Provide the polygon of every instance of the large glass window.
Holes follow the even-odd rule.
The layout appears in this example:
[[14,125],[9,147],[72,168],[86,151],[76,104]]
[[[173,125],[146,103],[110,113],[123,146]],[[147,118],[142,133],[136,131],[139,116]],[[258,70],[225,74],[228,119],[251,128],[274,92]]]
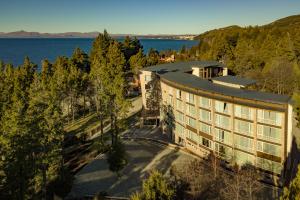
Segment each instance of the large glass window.
[[217,114],[215,114],[215,123],[218,127],[230,130],[231,126],[230,122],[230,118],[229,117]]
[[192,118],[187,116],[186,119],[186,123],[190,126],[194,128],[196,128],[196,120]]
[[221,113],[230,114],[230,112],[231,104],[230,104],[226,102],[219,101],[215,101],[215,109],[216,111]]
[[168,95],[168,104],[171,106],[173,106],[173,99],[172,95]]
[[151,81],[151,75],[145,75],[145,82],[147,82]]
[[176,108],[179,110],[183,111],[183,102],[180,100],[176,99]]
[[187,134],[188,132],[187,136],[188,138],[197,143],[198,143],[198,142],[200,139],[197,133],[193,132],[194,131],[187,130]]
[[273,111],[263,110],[259,109],[257,112],[257,118],[258,122],[269,124],[280,126],[281,126],[282,122],[282,114],[278,112]]
[[235,141],[235,147],[240,148],[238,149],[244,150],[249,152],[253,152],[253,139],[252,139],[245,137],[237,135],[234,135]]
[[181,99],[181,90],[176,90],[176,97],[179,99]]
[[280,147],[280,146],[264,142],[260,141],[257,141],[257,151],[258,151],[272,155],[276,156],[281,157],[280,152],[281,154]]
[[187,115],[195,117],[196,113],[195,106],[187,104],[186,105],[186,113]]
[[176,122],[175,129],[176,133],[182,138],[184,138],[184,132],[185,128],[181,125],[177,123]]
[[257,134],[259,139],[262,139],[271,141],[280,143],[281,141],[281,129],[268,126],[262,125],[257,125]]
[[236,163],[241,166],[247,164],[254,164],[254,156],[250,154],[236,150],[235,153],[235,155]]
[[200,109],[199,110],[199,119],[202,121],[206,122],[210,122],[211,120],[211,112],[206,110]]
[[232,134],[231,132],[216,128],[215,129],[215,140],[229,145],[232,145]]
[[193,104],[194,104],[194,95],[189,93],[186,93],[186,102]]
[[235,131],[239,133],[247,135],[251,135],[252,137],[253,133],[253,123],[241,120],[239,120],[235,119]]
[[207,134],[211,134],[211,126],[201,122],[199,122],[199,127],[200,125],[199,129],[200,131]]
[[206,108],[210,108],[211,106],[211,100],[208,98],[203,97],[199,97],[199,103],[200,107]]
[[184,114],[180,112],[176,111],[175,117],[176,121],[184,123]]
[[280,174],[282,170],[282,165],[279,163],[266,159],[258,157],[257,158],[257,167],[270,171],[275,173]]
[[169,94],[172,95],[173,95],[173,88],[171,87],[169,87]]
[[199,139],[200,139],[199,144],[206,147],[211,149],[212,147],[212,141],[204,137],[200,136]]
[[252,120],[253,119],[252,115],[253,117],[251,110],[251,108],[243,106],[237,105],[234,106],[235,110],[235,116],[241,118],[248,119]]
[[222,157],[227,160],[230,160],[232,157],[232,148],[230,148],[226,146],[215,142],[215,152]]

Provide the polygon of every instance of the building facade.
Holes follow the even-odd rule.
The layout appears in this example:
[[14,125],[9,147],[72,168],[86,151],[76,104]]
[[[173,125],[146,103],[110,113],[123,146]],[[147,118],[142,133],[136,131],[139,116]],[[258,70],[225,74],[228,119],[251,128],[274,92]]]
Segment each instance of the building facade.
[[148,108],[147,99],[153,88],[147,84],[156,77],[160,84],[161,98],[160,121],[164,131],[170,135],[174,142],[185,147],[191,151],[201,156],[205,157],[212,153],[218,156],[229,163],[235,163],[239,165],[247,164],[251,164],[266,172],[279,175],[283,172],[284,166],[289,165],[288,157],[291,149],[292,137],[292,107],[289,96],[261,92],[250,89],[255,83],[255,81],[227,75],[227,68],[217,62],[209,62],[194,61],[190,62],[175,63],[159,65],[143,69],[140,76],[144,110]]

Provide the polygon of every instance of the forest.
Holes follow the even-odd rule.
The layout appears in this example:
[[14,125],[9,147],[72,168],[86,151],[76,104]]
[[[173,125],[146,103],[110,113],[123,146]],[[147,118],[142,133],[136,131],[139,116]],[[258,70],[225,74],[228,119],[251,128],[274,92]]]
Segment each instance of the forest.
[[[52,63],[47,60],[43,61],[40,68],[26,57],[22,66],[13,66],[7,63],[0,62],[0,198],[9,199],[45,199],[52,189],[64,184],[67,174],[64,163],[64,157],[63,153],[66,146],[66,136],[63,127],[79,117],[91,112],[95,113],[101,125],[99,132],[103,133],[104,123],[108,118],[111,126],[111,144],[108,149],[109,155],[110,168],[117,173],[126,162],[122,155],[123,149],[119,134],[124,124],[124,120],[130,105],[127,97],[132,89],[129,82],[136,79],[141,68],[161,63],[160,58],[175,54],[175,62],[187,60],[216,60],[222,62],[230,69],[232,74],[258,80],[258,90],[293,96],[294,106],[299,118],[300,95],[299,91],[300,81],[300,16],[291,16],[263,26],[245,27],[233,26],[209,31],[198,36],[199,44],[189,49],[184,47],[178,52],[171,51],[159,52],[152,48],[146,56],[138,39],[127,37],[122,43],[111,38],[106,31],[94,40],[91,51],[87,53],[77,48],[71,57],[59,57]],[[286,188],[285,199],[292,199],[287,195],[293,195],[298,192],[294,189],[300,186],[298,176],[292,184],[290,194]]]
[[[111,164],[111,169],[117,172],[124,163],[122,159],[122,145],[118,135],[123,125],[125,116],[130,106],[128,99],[130,88],[129,81],[137,77],[140,67],[157,64],[159,60],[158,52],[151,49],[147,57],[143,54],[143,48],[137,39],[128,37],[121,43],[113,39],[105,31],[94,40],[90,55],[77,48],[71,57],[58,57],[55,62],[51,63],[47,60],[43,61],[40,68],[26,57],[22,66],[15,66],[1,62],[0,69],[0,199],[44,199],[56,188],[64,185],[68,175],[64,162],[64,150],[68,146],[64,129],[65,125],[88,113],[95,113],[101,125],[100,130],[103,134],[104,120],[109,119],[111,128],[111,144],[108,151],[111,156],[108,160]],[[100,145],[104,146],[103,141],[100,141]]]

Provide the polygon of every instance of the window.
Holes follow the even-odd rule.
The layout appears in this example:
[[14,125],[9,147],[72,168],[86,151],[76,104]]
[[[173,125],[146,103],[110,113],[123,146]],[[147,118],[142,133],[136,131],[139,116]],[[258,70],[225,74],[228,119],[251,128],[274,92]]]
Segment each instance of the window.
[[172,95],[169,95],[168,98],[168,104],[172,106],[173,106],[173,99]]
[[228,147],[218,143],[215,143],[215,152],[220,156],[227,160],[230,160],[232,157],[232,149]]
[[193,104],[194,104],[194,95],[189,93],[186,93],[186,102]]
[[240,148],[238,149],[244,150],[249,152],[253,152],[253,139],[252,139],[245,137],[237,135],[234,135],[235,143],[235,147]]
[[169,94],[172,95],[173,95],[173,88],[171,87],[169,87]]
[[151,75],[145,75],[145,82],[147,82],[151,81]]
[[246,153],[236,150],[235,152],[235,156],[236,162],[239,166],[241,166],[245,164],[254,164],[254,156],[250,154]]
[[282,122],[282,114],[278,112],[273,111],[263,110],[259,109],[257,113],[258,122],[270,124],[274,125],[281,126]]
[[228,114],[230,113],[230,110],[231,104],[224,102],[219,101],[215,101],[215,110],[218,112]]
[[207,98],[203,97],[200,97],[199,99],[199,103],[200,107],[206,108],[210,108],[211,106],[211,100]]
[[186,114],[191,116],[195,117],[196,113],[195,108],[195,106],[187,104],[186,105]]
[[211,134],[211,126],[201,122],[199,122],[199,127],[200,125],[199,129],[200,131],[207,134]]
[[196,128],[196,123],[195,119],[191,118],[187,116],[186,119],[186,123],[190,126],[194,128]]
[[183,114],[180,112],[176,111],[176,113],[175,117],[176,121],[184,123],[184,114]]
[[198,143],[199,139],[199,135],[198,137],[197,133],[193,132],[194,131],[187,130],[187,134],[188,132],[187,136],[188,138],[197,143]]
[[215,122],[218,127],[223,128],[230,130],[231,126],[230,123],[230,119],[229,117],[217,114],[215,114]]
[[258,151],[272,155],[276,156],[281,157],[280,154],[280,146],[260,141],[257,141],[257,151]]
[[177,123],[176,122],[175,129],[176,133],[182,138],[184,138],[184,132],[185,128],[181,125]]
[[235,131],[242,134],[247,135],[251,135],[252,137],[253,133],[253,124],[249,122],[241,120],[235,120]]
[[257,125],[257,134],[259,139],[263,139],[271,141],[280,143],[281,141],[281,129],[267,126],[263,125]]
[[181,90],[176,90],[176,98],[181,99]]
[[258,157],[257,158],[257,167],[270,171],[275,173],[280,174],[282,169],[282,165],[279,163],[266,159]]
[[200,139],[199,144],[206,147],[211,149],[212,147],[212,141],[208,139],[201,136],[200,135]]
[[199,119],[202,121],[206,122],[210,122],[211,120],[211,115],[210,111],[205,110],[201,109],[199,109],[199,115],[200,113]]
[[235,110],[235,116],[241,118],[248,119],[252,120],[253,118],[251,110],[251,108],[243,106],[237,105],[234,106]]
[[176,107],[177,109],[182,111],[183,109],[183,104],[181,100],[176,99]]
[[216,128],[215,129],[215,140],[229,145],[232,145],[232,134],[231,132]]

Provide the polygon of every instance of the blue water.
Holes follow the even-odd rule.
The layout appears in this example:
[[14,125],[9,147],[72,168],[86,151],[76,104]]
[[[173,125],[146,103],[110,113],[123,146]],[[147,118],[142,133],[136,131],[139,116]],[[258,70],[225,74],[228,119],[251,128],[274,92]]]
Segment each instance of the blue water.
[[[22,64],[25,56],[29,57],[31,61],[39,65],[43,59],[47,59],[52,62],[59,56],[71,56],[74,49],[78,47],[85,51],[88,54],[92,45],[93,39],[79,38],[66,39],[58,38],[60,39],[55,38],[23,39],[15,39],[0,38],[0,59],[6,63],[10,63],[16,66]],[[148,52],[151,47],[159,51],[164,50],[170,49],[179,51],[184,44],[188,48],[189,48],[197,44],[199,41],[179,40],[153,39],[141,39],[140,41],[144,48],[144,53]]]

